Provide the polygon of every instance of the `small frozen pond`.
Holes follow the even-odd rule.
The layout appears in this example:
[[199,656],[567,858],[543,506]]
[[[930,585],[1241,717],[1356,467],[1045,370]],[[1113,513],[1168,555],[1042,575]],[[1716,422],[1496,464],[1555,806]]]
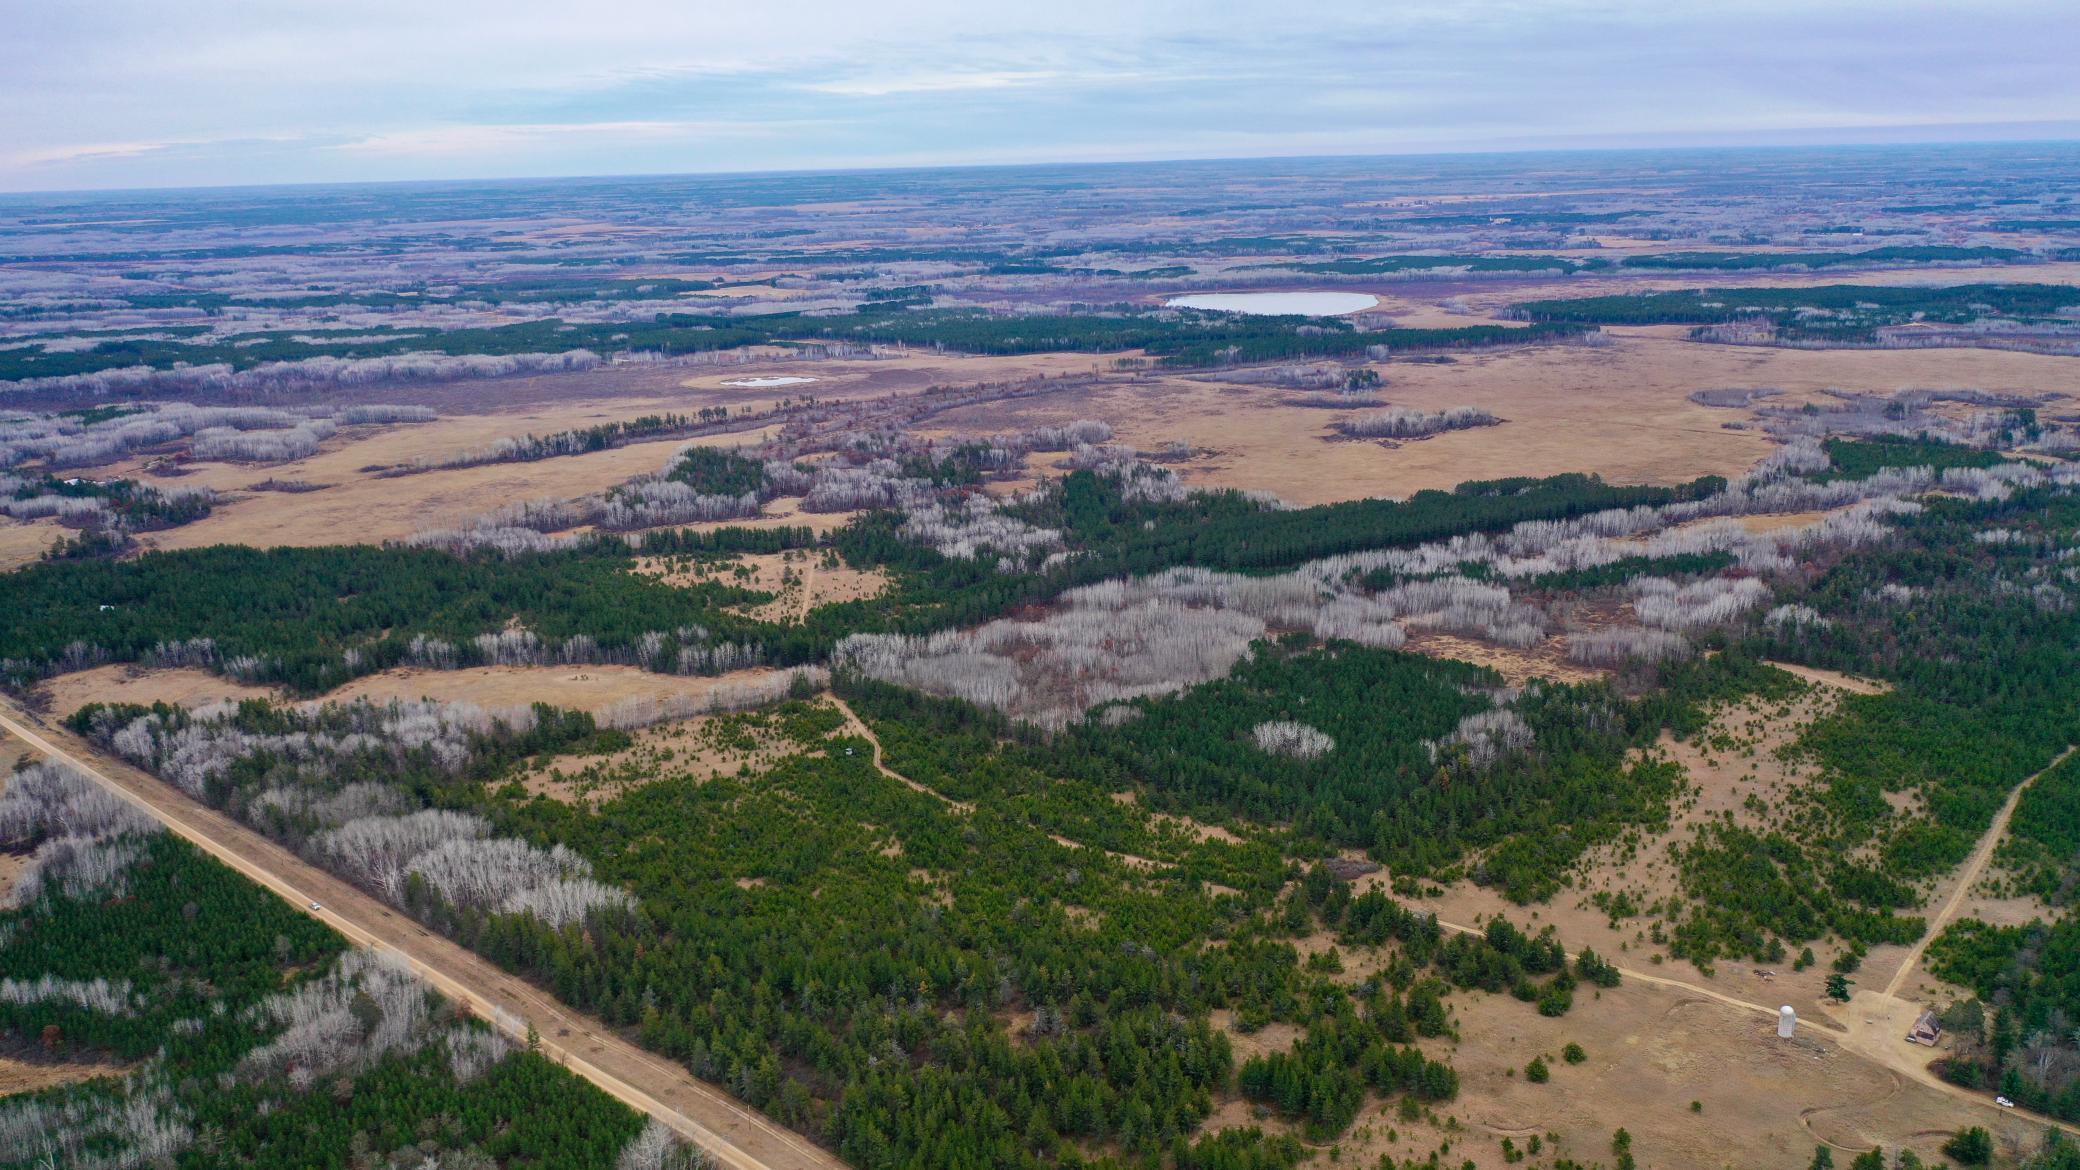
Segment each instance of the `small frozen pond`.
[[766,388],[813,383],[817,378],[805,376],[767,376],[724,380],[721,385],[736,388]]
[[1291,292],[1215,293],[1186,295],[1168,300],[1166,306],[1259,315],[1286,315],[1329,316],[1345,314],[1371,308],[1378,304],[1378,298],[1370,294],[1334,291],[1299,291]]

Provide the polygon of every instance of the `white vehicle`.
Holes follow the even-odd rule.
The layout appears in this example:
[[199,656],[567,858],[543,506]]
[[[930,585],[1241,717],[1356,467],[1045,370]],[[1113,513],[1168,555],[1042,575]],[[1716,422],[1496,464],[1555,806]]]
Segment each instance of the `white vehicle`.
[[1998,1106],[2004,1108],[2015,1108],[2014,1102],[2005,1096],[1997,1096],[1995,1100]]
[[308,905],[309,910],[314,912],[321,911],[322,907],[320,903],[316,901],[312,901]]

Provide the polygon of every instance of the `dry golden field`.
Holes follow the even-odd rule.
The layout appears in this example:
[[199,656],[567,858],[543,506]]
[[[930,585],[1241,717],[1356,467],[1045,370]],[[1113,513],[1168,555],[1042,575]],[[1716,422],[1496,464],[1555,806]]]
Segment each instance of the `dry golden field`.
[[1780,387],[1776,405],[1818,400],[1827,388],[1889,393],[1912,387],[1977,387],[1990,390],[2080,392],[2073,366],[2062,358],[1982,350],[1814,351],[1706,345],[1634,330],[1601,347],[1547,346],[1456,356],[1448,365],[1394,361],[1377,365],[1386,383],[1380,392],[1391,406],[1431,410],[1460,406],[1484,407],[1505,422],[1392,445],[1337,436],[1329,423],[1349,412],[1285,405],[1292,392],[1275,387],[1236,385],[1174,375],[1107,383],[1090,390],[951,411],[932,421],[943,431],[997,431],[1091,417],[1113,424],[1120,441],[1150,450],[1176,440],[1193,446],[1195,458],[1178,466],[1188,485],[1270,490],[1289,503],[1305,505],[1372,496],[1400,496],[1477,479],[1593,472],[1619,483],[1674,483],[1707,474],[1738,475],[1766,454],[1773,443],[1759,431],[1726,429],[1751,417],[1749,410],[1705,407],[1688,400],[1696,390],[1727,386]]
[[[476,667],[445,671],[401,668],[357,678],[314,701],[346,702],[364,698],[376,702],[424,700],[471,703],[494,710],[527,706],[537,702],[597,713],[626,700],[705,696],[718,689],[768,679],[774,672],[750,669],[717,676],[678,676],[613,665],[525,667]],[[38,687],[52,715],[65,716],[90,702],[139,703],[167,702],[192,707],[227,699],[282,698],[276,689],[243,684],[194,668],[141,669],[125,666],[107,666],[53,677]]]

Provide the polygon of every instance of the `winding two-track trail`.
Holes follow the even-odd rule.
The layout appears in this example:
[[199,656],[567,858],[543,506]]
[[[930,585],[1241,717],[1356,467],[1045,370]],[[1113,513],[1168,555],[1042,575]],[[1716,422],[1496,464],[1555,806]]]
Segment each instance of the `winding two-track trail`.
[[841,1160],[675,1065],[622,1039],[604,1022],[574,1010],[481,957],[428,930],[346,882],[306,862],[252,830],[67,733],[46,726],[12,705],[0,703],[0,727],[142,808],[177,835],[301,909],[320,904],[322,909],[308,911],[357,945],[378,949],[403,959],[428,984],[520,1039],[532,1025],[544,1053],[639,1111],[655,1117],[707,1151],[717,1163],[735,1170],[844,1170]]

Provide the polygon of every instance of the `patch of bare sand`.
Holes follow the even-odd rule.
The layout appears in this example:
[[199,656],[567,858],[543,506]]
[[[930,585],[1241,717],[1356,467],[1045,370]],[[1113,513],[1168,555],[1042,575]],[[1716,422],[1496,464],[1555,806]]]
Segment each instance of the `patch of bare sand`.
[[[1149,858],[1108,849],[1100,849],[1102,853],[1131,869],[1144,872],[1152,872],[1158,868],[1157,863]],[[1092,847],[1060,834],[1048,834],[1051,840],[1062,847],[1074,850],[1084,850]]]
[[1565,639],[1560,637],[1547,638],[1537,646],[1521,651],[1442,632],[1411,628],[1404,649],[1431,657],[1461,660],[1494,669],[1510,686],[1518,686],[1536,678],[1566,683],[1589,682],[1605,677],[1606,673],[1568,662],[1565,657]]
[[[1456,997],[1461,1042],[1451,1058],[1461,1077],[1460,1098],[1438,1110],[1462,1122],[1449,1162],[1470,1158],[1484,1170],[1504,1164],[1500,1142],[1507,1135],[1521,1149],[1531,1134],[1558,1136],[1558,1153],[1588,1162],[1607,1158],[1613,1131],[1622,1126],[1632,1134],[1634,1153],[1642,1165],[1669,1167],[1803,1165],[1819,1142],[1831,1145],[1844,1165],[1847,1151],[1908,1146],[1934,1162],[1937,1148],[1956,1128],[1979,1123],[2020,1140],[2035,1141],[2034,1126],[1955,1099],[1815,1037],[1778,1040],[1772,1019],[1667,988],[1632,983],[1610,990],[1581,989],[1568,1016],[1552,1020],[1506,997]],[[1369,1165],[1382,1151],[1417,1156],[1441,1134],[1421,1127],[1398,1143],[1384,1143],[1384,1124],[1375,1121],[1373,1142],[1357,1142],[1356,1165]],[[1536,1055],[1544,1055],[1552,1072],[1548,1084],[1530,1084],[1522,1069]],[[1582,1044],[1589,1058],[1578,1066],[1560,1061],[1559,1052],[1569,1042]]]
[[29,853],[0,852],[0,904],[4,904],[11,895],[16,884],[29,867],[32,859]]
[[[764,681],[777,673],[760,668],[713,676],[679,676],[616,665],[481,667],[447,670],[400,668],[358,678],[308,703],[431,699],[444,702],[466,702],[492,709],[520,707],[539,702],[598,714],[625,700],[658,700],[679,697],[699,698],[718,690]],[[274,688],[244,684],[193,668],[142,668],[116,664],[57,676],[38,685],[53,714],[64,717],[90,702],[171,703],[192,708],[223,699],[282,698]]]
[[274,688],[247,684],[194,668],[144,668],[131,665],[109,665],[52,677],[39,684],[36,691],[49,705],[49,710],[62,718],[91,702],[151,704],[162,702],[191,708],[226,699],[273,698],[280,696]]
[[70,531],[52,521],[23,522],[0,516],[0,572],[9,571],[37,562],[54,544],[70,535]]
[[568,803],[606,801],[632,788],[667,778],[705,781],[718,776],[763,771],[801,747],[770,730],[759,728],[725,714],[660,723],[631,733],[631,746],[613,753],[587,757],[559,756],[545,765],[524,771],[519,778],[528,792]]
[[1730,519],[1751,533],[1768,533],[1798,527],[1809,527],[1844,509],[1831,511],[1821,510],[1747,515],[1736,517],[1706,517],[1671,526],[1651,536],[1619,538],[1618,543],[1642,547],[1655,537],[1680,533],[1725,523]]
[[[1151,816],[1152,825],[1157,831],[1174,830],[1187,834],[1197,842],[1216,841],[1228,844],[1242,844],[1244,839],[1228,829],[1183,815],[1158,813]],[[1135,803],[1134,794],[1130,792],[1112,794],[1114,799],[1126,803]]]
[[[2058,916],[2059,910],[2032,896],[1997,896],[1989,892],[1983,881],[1978,888],[1961,903],[1956,920],[1976,919],[1998,926],[2022,926],[2034,921],[2050,923]],[[1930,976],[1929,981],[1932,987],[1935,981]]]
[[[1577,867],[1572,884],[1546,904],[1528,907],[1513,905],[1497,891],[1464,880],[1445,888],[1441,896],[1408,900],[1437,913],[1443,921],[1472,926],[1497,913],[1534,929],[1552,924],[1570,949],[1590,948],[1622,965],[1754,1000],[1793,1004],[1805,1016],[1817,1011],[1824,998],[1826,965],[1840,948],[1834,943],[1815,943],[1816,965],[1795,973],[1788,962],[1764,964],[1722,959],[1709,979],[1686,962],[1668,960],[1651,933],[1658,917],[1649,910],[1664,899],[1681,898],[1674,847],[1689,843],[1699,825],[1724,820],[1750,827],[1765,824],[1815,778],[1811,765],[1786,760],[1779,752],[1836,703],[1841,692],[1815,686],[1781,703],[1752,699],[1720,708],[1706,729],[1686,742],[1664,736],[1654,751],[1684,768],[1690,786],[1673,801],[1669,826],[1662,832],[1633,835],[1590,852]],[[1599,894],[1630,903],[1632,913],[1613,924],[1610,913],[1591,900]],[[1386,888],[1391,875],[1383,872],[1359,878],[1356,889]]]
[[640,557],[635,564],[635,571],[675,586],[685,587],[707,582],[717,582],[775,594],[774,600],[742,610],[749,616],[773,622],[801,622],[817,606],[876,597],[888,587],[890,579],[883,570],[857,570],[839,563],[829,563],[819,550],[794,550],[770,554],[747,554],[724,562],[686,556]]
[[362,697],[375,701],[431,699],[444,702],[467,702],[494,709],[540,703],[597,713],[625,700],[653,700],[677,697],[702,697],[717,690],[765,680],[779,672],[762,669],[743,670],[717,676],[681,676],[656,673],[629,666],[583,665],[528,667],[481,667],[450,670],[397,669],[357,678],[325,695],[319,702],[349,702]]
[[1368,442],[1329,441],[1338,412],[1284,405],[1288,391],[1159,375],[1033,399],[981,404],[934,418],[935,426],[972,432],[1010,430],[1092,416],[1112,424],[1119,440],[1148,451],[1179,440],[1203,453],[1175,466],[1190,485],[1270,490],[1291,503],[1310,504],[1448,488],[1467,480],[1589,471],[1617,483],[1677,483],[1705,474],[1737,475],[1755,465],[1774,446],[1759,430],[1726,428],[1749,412],[1699,406],[1687,397],[1700,388],[1738,385],[1783,387],[1793,403],[1832,387],[1890,393],[1909,386],[1967,386],[2033,392],[2071,380],[2061,357],[1976,350],[1815,351],[1713,346],[1660,337],[1624,336],[1602,347],[1548,346],[1458,355],[1448,364],[1386,362],[1384,396],[1393,406],[1432,410],[1463,405],[1485,408],[1506,421],[1498,426],[1457,431],[1391,448]]
[[35,1092],[63,1085],[74,1084],[99,1078],[122,1076],[127,1070],[127,1066],[101,1061],[84,1062],[42,1059],[0,1055],[0,1098]]
[[[1501,1144],[1507,1136],[1521,1156],[1535,1134],[1543,1148],[1532,1164],[1558,1156],[1589,1163],[1606,1159],[1614,1130],[1626,1128],[1642,1166],[1802,1165],[1817,1143],[1833,1146],[1841,1163],[1848,1154],[1882,1144],[1889,1152],[1905,1145],[1930,1158],[1954,1130],[1977,1123],[2027,1145],[2038,1137],[2030,1123],[1942,1093],[1888,1068],[1893,1059],[1920,1060],[1920,1049],[1881,1061],[1812,1033],[1818,1021],[1806,1020],[1798,1037],[1780,1041],[1771,1018],[1665,986],[1629,982],[1615,989],[1578,988],[1572,1012],[1552,1019],[1509,997],[1460,991],[1450,997],[1459,1043],[1423,1042],[1430,1056],[1449,1059],[1461,1078],[1458,1098],[1411,1122],[1393,1104],[1369,1093],[1364,1111],[1338,1144],[1343,1162],[1366,1167],[1383,1156],[1420,1161],[1447,1140],[1452,1144],[1443,1163],[1497,1170],[1512,1163]],[[1280,1023],[1250,1034],[1236,1031],[1231,1013],[1216,1010],[1209,1021],[1229,1034],[1238,1061],[1290,1049],[1300,1030]],[[1294,1128],[1243,1098],[1223,1098],[1205,1128],[1251,1125],[1288,1133]],[[1551,1082],[1533,1085],[1522,1070],[1536,1056],[1546,1058]],[[1350,972],[1378,967],[1384,954],[1345,953]],[[1587,1060],[1572,1066],[1559,1057],[1569,1042],[1583,1046]],[[1890,1018],[1876,1023],[1872,1043],[1891,1037]]]
[[738,527],[751,529],[793,527],[806,528],[819,535],[845,527],[860,513],[856,511],[830,512],[810,512],[802,510],[800,497],[782,497],[766,502],[757,517],[731,519],[722,521],[671,526],[671,530],[685,529],[702,530],[725,527]]
[[1881,694],[1891,690],[1891,686],[1883,681],[1867,679],[1831,670],[1778,661],[1769,661],[1769,665],[1815,684],[1863,695]]
[[1762,533],[1793,527],[1804,527],[1820,522],[1832,513],[1825,511],[1804,511],[1799,512],[1747,515],[1738,518],[1740,523],[1751,532]]
[[1301,1029],[1294,1024],[1281,1022],[1269,1023],[1254,1031],[1243,1031],[1236,1026],[1233,1010],[1220,1008],[1209,1012],[1209,1024],[1229,1035],[1237,1065],[1253,1057],[1289,1051],[1301,1034]]

